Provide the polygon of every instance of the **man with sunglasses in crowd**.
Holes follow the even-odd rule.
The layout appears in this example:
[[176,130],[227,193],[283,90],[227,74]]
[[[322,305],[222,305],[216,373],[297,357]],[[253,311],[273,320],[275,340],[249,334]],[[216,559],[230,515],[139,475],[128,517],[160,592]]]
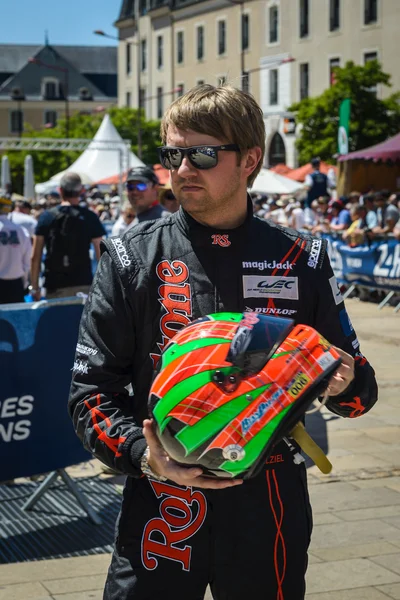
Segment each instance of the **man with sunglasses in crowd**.
[[126,184],[128,199],[136,215],[132,222],[132,226],[142,222],[162,218],[171,214],[159,204],[158,199],[159,180],[153,170],[148,167],[134,167],[128,172]]
[[[378,398],[373,368],[361,354],[326,252],[326,242],[253,216],[252,202],[247,193],[261,167],[265,148],[265,132],[263,112],[251,95],[227,86],[200,85],[173,102],[162,119],[160,161],[171,172],[171,186],[181,208],[167,218],[134,227],[121,238],[112,238],[103,244],[103,253],[82,319],[77,354],[87,367],[73,374],[69,408],[77,432],[87,449],[110,467],[127,475],[115,546],[103,600],[201,600],[209,584],[215,600],[303,600],[305,592],[305,575],[312,523],[304,463],[295,462],[292,450],[282,440],[260,473],[250,480],[209,479],[199,467],[180,466],[162,450],[148,412],[148,394],[161,353],[178,329],[209,313],[251,311],[274,316],[290,315],[297,322],[313,326],[337,348],[343,361],[329,382],[327,408],[339,415],[352,418],[366,413]],[[126,390],[131,383],[133,396]]]

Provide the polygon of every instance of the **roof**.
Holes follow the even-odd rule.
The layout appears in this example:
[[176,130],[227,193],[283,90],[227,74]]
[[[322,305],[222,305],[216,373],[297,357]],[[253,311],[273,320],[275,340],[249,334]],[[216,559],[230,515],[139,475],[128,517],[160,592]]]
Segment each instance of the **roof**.
[[[77,69],[82,73],[117,73],[117,46],[79,46],[51,45],[54,49]],[[16,73],[22,69],[30,57],[35,56],[44,45],[0,44],[0,73]]]
[[[287,173],[285,176],[296,181],[303,182],[308,174],[313,173],[314,169],[310,163],[302,166]],[[320,172],[326,175],[328,174],[329,170],[333,168],[336,173],[338,168],[334,166],[321,161],[320,166]]]
[[362,150],[357,151],[344,155],[339,158],[340,162],[351,160],[372,160],[375,162],[382,161],[384,162],[400,160],[400,132],[398,134],[381,143]]

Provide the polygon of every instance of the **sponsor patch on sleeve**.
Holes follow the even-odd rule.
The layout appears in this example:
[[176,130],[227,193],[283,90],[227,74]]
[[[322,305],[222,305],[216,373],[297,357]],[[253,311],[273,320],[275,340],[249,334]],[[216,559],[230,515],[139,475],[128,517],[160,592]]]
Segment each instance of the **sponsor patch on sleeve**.
[[342,309],[339,313],[339,316],[342,329],[347,338],[348,337],[353,333],[354,329],[351,322],[347,312],[346,309]]
[[332,276],[329,280],[336,306],[337,305],[344,301],[341,293],[340,288],[335,276]]
[[311,268],[316,269],[318,265],[322,246],[322,240],[320,239],[313,239],[311,246],[310,253],[308,259],[307,266]]

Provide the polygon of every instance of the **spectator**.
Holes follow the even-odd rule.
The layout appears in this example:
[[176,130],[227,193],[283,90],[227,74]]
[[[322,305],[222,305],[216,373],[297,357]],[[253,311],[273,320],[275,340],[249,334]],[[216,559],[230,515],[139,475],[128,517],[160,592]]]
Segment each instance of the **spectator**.
[[300,201],[298,202],[294,202],[289,205],[290,209],[288,212],[288,226],[295,230],[299,231],[304,229],[305,221],[304,205],[304,201]]
[[342,239],[347,242],[349,246],[354,247],[364,244],[366,240],[365,232],[368,228],[366,220],[367,212],[365,206],[360,204],[353,204],[350,208],[350,214],[352,222],[348,229],[343,232]]
[[36,219],[31,216],[32,208],[31,204],[25,200],[17,200],[14,205],[14,210],[7,216],[12,222],[22,226],[27,230],[30,237],[32,238],[36,227],[37,223]]
[[129,201],[136,214],[133,225],[145,221],[161,218],[171,214],[163,208],[158,202],[158,195],[159,181],[153,170],[148,167],[134,167],[128,172],[126,185]]
[[21,225],[9,220],[8,216],[12,207],[11,199],[0,195],[0,304],[20,302],[24,302],[24,293],[27,283],[29,271],[31,250],[31,241],[28,231]]
[[336,232],[345,230],[349,227],[351,223],[351,219],[349,211],[345,208],[343,202],[340,200],[334,200],[329,203],[329,206],[332,216],[329,227],[331,231]]
[[388,204],[390,204],[394,206],[398,209],[400,208],[400,193],[398,192],[390,195],[388,202]]
[[111,235],[121,237],[133,224],[135,217],[135,213],[129,201],[128,200],[124,202],[120,216],[114,224],[112,228]]
[[375,195],[370,193],[363,196],[363,205],[365,206],[367,214],[366,215],[366,220],[368,230],[373,230],[378,224],[377,216],[375,208]]
[[354,192],[351,192],[348,198],[348,207],[350,211],[350,206],[354,204],[358,204],[360,203],[361,193],[357,191],[352,191]]
[[177,212],[179,209],[179,202],[175,196],[173,192],[169,183],[159,190],[159,202],[165,209],[171,213]]
[[68,171],[62,178],[60,183],[61,205],[45,212],[40,216],[34,237],[32,261],[31,265],[32,295],[36,301],[40,298],[39,278],[43,249],[46,244],[45,275],[44,287],[47,291],[47,299],[72,296],[79,292],[88,293],[92,279],[92,266],[89,252],[91,242],[94,246],[96,258],[100,258],[100,241],[106,233],[97,216],[91,211],[86,208],[79,206],[82,183],[78,174]]
[[286,209],[290,202],[290,197],[282,195],[279,200],[276,201],[276,208],[269,213],[268,218],[273,221],[273,222],[282,226],[288,226],[287,216],[286,213]]
[[392,204],[387,203],[391,194],[387,190],[383,190],[375,194],[375,204],[377,208],[377,225],[373,230],[374,235],[385,235],[392,232],[399,219],[399,210]]
[[112,219],[116,221],[119,217],[121,212],[121,207],[120,196],[115,196],[111,198],[110,203],[110,207],[111,215]]
[[313,200],[317,199],[321,196],[328,195],[328,191],[329,185],[328,177],[324,174],[320,172],[320,158],[314,158],[310,161],[313,168],[313,172],[305,177],[305,187],[307,191],[306,208],[311,208],[311,204]]

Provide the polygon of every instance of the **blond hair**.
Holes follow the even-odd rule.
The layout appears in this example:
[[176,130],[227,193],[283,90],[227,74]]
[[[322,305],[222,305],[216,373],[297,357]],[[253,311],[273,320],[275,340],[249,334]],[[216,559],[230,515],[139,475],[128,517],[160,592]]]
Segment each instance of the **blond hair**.
[[248,93],[239,90],[229,85],[224,85],[216,87],[208,84],[203,84],[190,89],[187,93],[180,97],[171,104],[164,115],[161,124],[161,138],[165,145],[170,124],[181,130],[191,130],[218,138],[225,143],[233,143],[238,145],[242,156],[249,148],[260,147],[262,152],[261,158],[256,168],[248,178],[247,185],[251,187],[262,166],[262,162],[265,150],[265,128],[262,110],[253,97]]

